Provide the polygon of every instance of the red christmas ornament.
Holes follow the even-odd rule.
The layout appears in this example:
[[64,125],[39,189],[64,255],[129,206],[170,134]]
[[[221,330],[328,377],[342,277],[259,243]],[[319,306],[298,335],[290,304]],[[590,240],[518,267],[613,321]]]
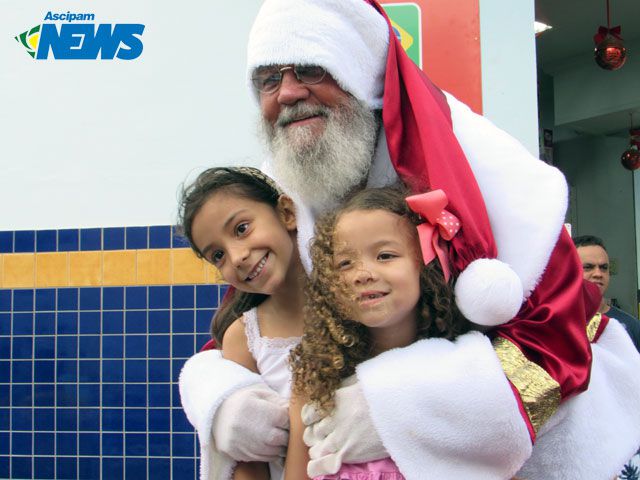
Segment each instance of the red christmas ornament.
[[602,68],[606,70],[616,70],[622,67],[626,60],[626,52],[621,35],[621,26],[611,27],[610,26],[609,0],[606,1],[607,20],[607,27],[600,26],[593,38],[596,46],[594,50],[594,55],[596,63]]
[[640,168],[640,150],[634,147],[630,147],[621,155],[621,162],[624,168],[632,171]]
[[[624,167],[629,170],[635,170],[640,168],[640,129],[631,128],[629,131],[630,136],[629,143],[629,147],[621,156],[621,162]],[[630,114],[630,119],[632,124],[632,114]]]
[[[616,70],[622,67],[626,61],[626,50],[621,37],[608,33],[605,36],[601,42],[597,43],[594,52],[595,61],[600,67],[606,70]],[[615,27],[619,31],[621,27]]]

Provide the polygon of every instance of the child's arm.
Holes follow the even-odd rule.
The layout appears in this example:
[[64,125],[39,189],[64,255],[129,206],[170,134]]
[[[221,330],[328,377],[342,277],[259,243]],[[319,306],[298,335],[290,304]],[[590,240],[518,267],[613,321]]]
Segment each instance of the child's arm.
[[309,461],[308,449],[303,440],[304,425],[302,421],[301,411],[305,403],[303,399],[292,396],[289,407],[290,421],[290,433],[286,460],[285,465],[285,475],[284,480],[295,480],[308,479],[307,470],[307,465]]
[[222,353],[224,358],[235,362],[256,373],[258,373],[257,365],[248,347],[244,324],[241,318],[237,319],[229,326],[224,335],[222,345]]
[[263,462],[239,462],[234,471],[233,480],[270,480],[270,474],[268,464]]

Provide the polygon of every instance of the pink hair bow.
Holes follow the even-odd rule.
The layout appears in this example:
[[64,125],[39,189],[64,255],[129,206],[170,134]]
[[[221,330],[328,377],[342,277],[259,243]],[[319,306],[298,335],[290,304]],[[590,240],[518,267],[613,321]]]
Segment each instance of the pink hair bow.
[[425,265],[429,263],[437,256],[442,268],[445,280],[448,281],[450,274],[448,255],[448,250],[445,242],[451,240],[457,233],[461,227],[460,221],[456,216],[444,209],[448,203],[448,199],[443,190],[438,189],[424,193],[407,197],[406,201],[410,209],[421,216],[426,221],[417,226],[419,240]]

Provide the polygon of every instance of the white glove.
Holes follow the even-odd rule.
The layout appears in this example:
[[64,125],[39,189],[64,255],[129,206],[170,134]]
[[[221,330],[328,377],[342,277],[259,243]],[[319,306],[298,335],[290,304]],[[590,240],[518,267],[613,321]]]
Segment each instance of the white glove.
[[303,438],[306,445],[310,447],[309,452],[310,460],[307,471],[310,477],[335,474],[343,463],[358,463],[390,457],[376,431],[370,416],[366,400],[358,382],[348,386],[343,386],[335,392],[335,409],[330,415],[323,418],[320,414],[312,405],[308,404],[303,407],[302,416],[303,421],[306,427]]
[[236,391],[220,405],[213,421],[212,432],[215,449],[227,455],[237,461],[247,462],[252,461],[267,462],[286,455],[289,433],[288,401],[264,384],[254,384]]

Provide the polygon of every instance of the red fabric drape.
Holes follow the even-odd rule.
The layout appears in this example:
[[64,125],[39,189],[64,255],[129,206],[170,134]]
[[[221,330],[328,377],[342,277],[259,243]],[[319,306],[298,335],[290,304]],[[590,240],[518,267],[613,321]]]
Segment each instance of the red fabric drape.
[[511,321],[494,329],[492,334],[504,337],[518,345],[527,358],[544,368],[560,385],[562,400],[587,389],[591,364],[591,349],[586,333],[587,322],[597,312],[601,297],[596,285],[583,279],[581,264],[573,243],[564,227],[541,280],[516,317]]
[[461,220],[462,226],[460,233],[450,242],[450,258],[454,272],[460,272],[471,262],[479,258],[496,258],[497,252],[484,201],[470,166],[454,134],[449,108],[445,96],[414,63],[406,54],[394,33],[383,9],[372,0],[371,4],[387,19],[390,39],[386,70],[383,104],[383,121],[391,160],[398,175],[416,194],[431,189],[443,189],[449,201],[449,210]]

